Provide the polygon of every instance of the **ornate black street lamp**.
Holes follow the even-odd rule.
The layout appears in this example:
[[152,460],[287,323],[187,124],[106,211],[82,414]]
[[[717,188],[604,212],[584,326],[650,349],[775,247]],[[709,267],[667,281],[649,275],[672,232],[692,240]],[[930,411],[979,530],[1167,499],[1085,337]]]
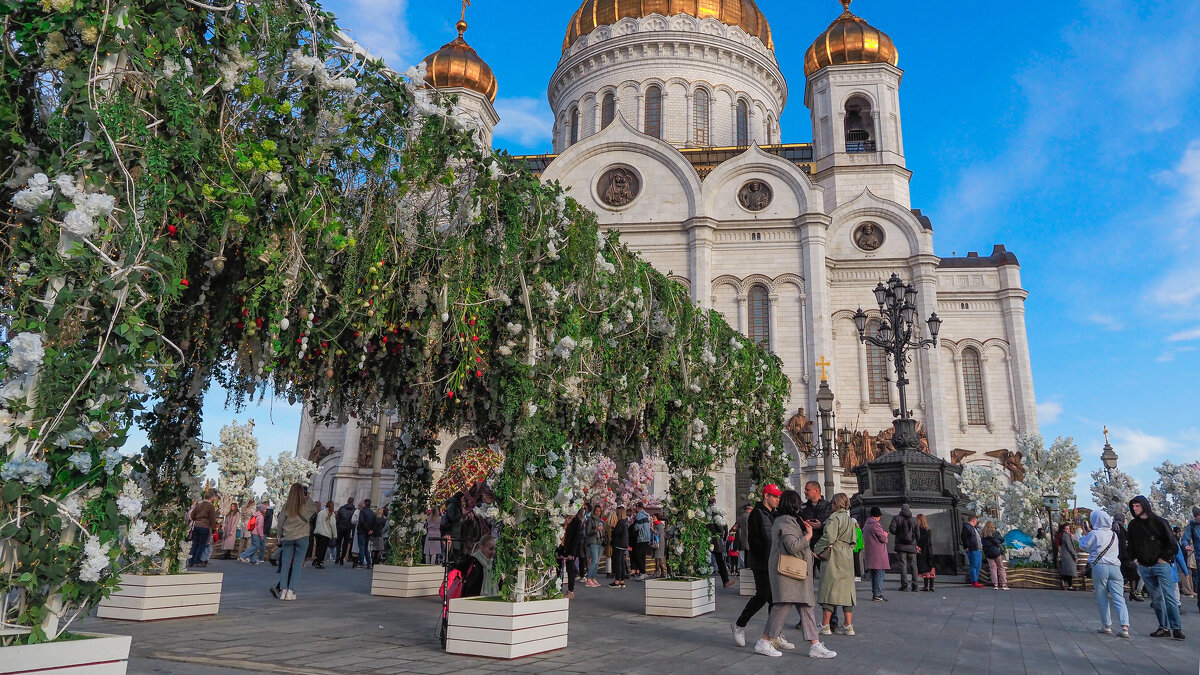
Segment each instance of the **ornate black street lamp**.
[[[850,444],[852,433],[844,428],[837,433],[833,411],[834,396],[828,384],[825,368],[830,365],[823,356],[817,365],[821,367],[821,379],[816,399],[818,411],[819,435],[817,439],[818,443],[814,445],[814,435],[811,427],[804,428],[801,432],[801,441],[812,450],[809,454],[823,455],[824,481],[824,494],[827,499],[833,495],[834,487],[832,456],[835,451],[835,440],[839,441],[843,449]],[[836,440],[835,433],[839,436]]]
[[1111,483],[1112,477],[1112,471],[1117,468],[1118,456],[1109,442],[1107,425],[1104,428],[1105,443],[1101,457],[1108,478]]
[[907,408],[905,386],[910,383],[906,377],[907,365],[911,358],[909,350],[935,347],[942,320],[933,311],[927,320],[929,338],[921,338],[917,330],[918,322],[916,299],[919,291],[910,283],[906,283],[894,272],[887,283],[880,282],[874,290],[881,317],[877,335],[866,335],[868,316],[860,307],[853,318],[861,340],[882,348],[895,365],[900,408],[893,411],[896,417],[893,422],[895,432],[893,443],[897,449],[919,451],[921,447],[916,431],[916,421],[912,419],[912,411]]

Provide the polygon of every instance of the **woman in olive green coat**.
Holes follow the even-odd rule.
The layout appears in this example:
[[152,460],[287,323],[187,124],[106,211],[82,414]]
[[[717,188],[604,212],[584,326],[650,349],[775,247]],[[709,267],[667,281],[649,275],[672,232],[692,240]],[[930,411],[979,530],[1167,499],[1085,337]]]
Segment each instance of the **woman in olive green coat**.
[[844,626],[838,631],[844,635],[855,635],[852,620],[852,609],[856,604],[856,592],[854,584],[854,564],[853,560],[856,537],[854,524],[848,512],[849,499],[845,493],[837,493],[831,501],[832,514],[825,523],[822,537],[813,547],[813,553],[819,556],[829,548],[829,556],[822,566],[818,601],[824,609],[823,620],[820,630],[822,634],[830,634],[829,624],[834,608],[841,607],[845,615]]

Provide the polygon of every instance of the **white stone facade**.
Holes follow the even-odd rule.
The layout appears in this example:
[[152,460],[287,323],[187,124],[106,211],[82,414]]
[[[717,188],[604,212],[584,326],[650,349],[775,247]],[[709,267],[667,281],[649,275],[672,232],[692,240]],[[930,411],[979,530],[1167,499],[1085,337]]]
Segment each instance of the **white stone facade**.
[[[950,461],[960,449],[969,461],[993,461],[983,453],[1016,448],[1017,433],[1037,431],[1037,417],[1024,320],[1024,292],[1015,256],[997,245],[990,256],[942,259],[934,254],[932,223],[911,207],[899,103],[902,71],[887,63],[827,66],[806,81],[805,103],[811,111],[813,139],[809,163],[783,157],[779,144],[778,118],[787,98],[787,86],[772,52],[755,37],[712,19],[652,15],[599,27],[566,48],[547,92],[555,118],[553,145],[556,154],[542,172],[543,181],[559,181],[610,230],[659,269],[687,285],[695,302],[724,313],[731,324],[750,335],[753,323],[783,361],[792,385],[788,416],[801,407],[814,412],[820,357],[828,358],[838,426],[874,433],[890,428],[897,397],[893,364],[861,344],[851,316],[860,307],[877,316],[873,287],[894,273],[917,286],[920,324],[935,310],[943,320],[938,348],[916,352],[909,369],[908,405],[927,433],[931,453]],[[697,146],[693,96],[702,89],[711,96],[707,147],[743,145],[745,150],[701,171],[683,151]],[[329,458],[317,480],[330,482],[336,500],[363,492],[362,469]],[[635,174],[641,190],[631,202],[616,207],[605,204],[598,183],[615,166]],[[306,422],[297,451],[305,457],[317,439],[356,455],[357,429],[315,428]],[[654,85],[663,93],[661,137],[645,135],[645,93]],[[736,494],[733,463],[718,472],[719,500],[729,509],[746,497]],[[768,186],[772,196],[765,208],[750,211],[738,197],[752,180]],[[820,478],[817,462],[796,456],[793,480]],[[748,103],[747,143],[737,143],[737,101]],[[601,105],[607,93],[616,98],[613,122],[603,127]],[[840,489],[854,493],[857,485],[839,467]],[[665,491],[666,473],[658,473],[656,492]],[[874,238],[855,239],[867,222]]]

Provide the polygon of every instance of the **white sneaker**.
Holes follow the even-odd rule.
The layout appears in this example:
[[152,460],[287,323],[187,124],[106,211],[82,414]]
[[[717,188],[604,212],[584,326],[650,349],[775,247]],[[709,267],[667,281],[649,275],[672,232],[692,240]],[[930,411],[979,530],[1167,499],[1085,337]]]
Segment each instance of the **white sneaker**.
[[783,654],[773,646],[771,642],[760,638],[756,643],[753,650],[757,653],[771,657],[779,657]]
[[821,635],[833,635],[829,625],[826,624],[819,626],[819,631]]
[[795,645],[791,643],[781,634],[773,641],[773,645],[778,649],[785,650],[795,650]]
[[736,645],[740,647],[746,646],[745,635],[745,629],[738,626],[734,622],[731,627]]
[[856,634],[852,625],[845,625],[839,629],[839,633],[846,636],[855,636]]
[[289,601],[293,601],[297,599],[296,595],[292,589],[286,589],[284,592],[284,599]]
[[823,659],[830,659],[836,657],[837,653],[829,649],[822,642],[818,642],[811,645],[809,651],[808,655],[810,658]]

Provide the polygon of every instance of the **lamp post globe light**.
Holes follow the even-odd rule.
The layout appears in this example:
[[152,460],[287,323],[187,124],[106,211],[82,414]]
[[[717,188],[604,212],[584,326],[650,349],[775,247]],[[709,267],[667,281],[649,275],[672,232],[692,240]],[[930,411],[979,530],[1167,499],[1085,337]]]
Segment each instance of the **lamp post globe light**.
[[1106,426],[1104,428],[1105,443],[1101,457],[1108,478],[1111,482],[1112,476],[1112,471],[1117,468],[1118,456],[1109,442],[1108,435],[1108,430]]
[[897,449],[919,451],[921,447],[916,431],[916,422],[912,417],[912,411],[907,408],[906,387],[909,383],[906,374],[911,350],[936,347],[942,321],[933,311],[927,320],[929,338],[920,337],[916,300],[918,292],[913,284],[905,282],[894,272],[886,284],[880,281],[873,292],[878,305],[881,318],[877,335],[866,334],[868,315],[859,307],[853,318],[861,341],[880,347],[894,363],[900,408],[893,411],[895,416],[893,423],[895,430],[893,442]]
[[[845,428],[837,432],[833,410],[834,396],[829,386],[823,366],[821,380],[816,398],[818,414],[817,421],[819,427],[815,440],[812,428],[808,426],[800,432],[801,442],[810,449],[809,454],[823,457],[823,465],[824,493],[827,499],[831,497],[835,488],[833,475],[832,456],[835,451],[841,453],[848,447],[852,439],[852,432]],[[817,365],[826,366],[831,365],[822,357]]]

